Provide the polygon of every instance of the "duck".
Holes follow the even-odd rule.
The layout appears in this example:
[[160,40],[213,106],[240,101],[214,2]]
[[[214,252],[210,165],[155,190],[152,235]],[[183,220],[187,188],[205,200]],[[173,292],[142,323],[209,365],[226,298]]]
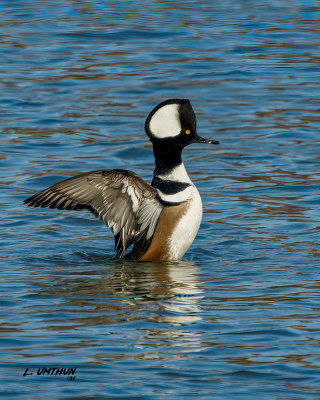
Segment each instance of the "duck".
[[135,173],[124,169],[105,169],[88,172],[60,181],[28,198],[23,202],[30,207],[45,207],[63,210],[88,210],[109,227],[114,235],[115,251],[118,258],[135,261],[172,261],[181,259],[194,241],[200,226],[203,211],[200,194],[188,175],[182,160],[182,152],[185,147],[195,143],[219,145],[218,140],[210,140],[198,135],[195,114],[189,99],[169,99],[162,102],[152,109],[145,121],[145,131],[152,144],[155,161],[155,166],[151,185]]

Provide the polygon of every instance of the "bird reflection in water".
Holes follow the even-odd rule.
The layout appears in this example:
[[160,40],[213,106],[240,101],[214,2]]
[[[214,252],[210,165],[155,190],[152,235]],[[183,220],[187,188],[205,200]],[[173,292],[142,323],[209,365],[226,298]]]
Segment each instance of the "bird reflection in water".
[[[106,267],[103,261],[97,262],[97,256],[89,262],[95,265],[96,270],[83,270],[77,273],[56,276],[54,285],[46,286],[42,282],[41,294],[59,296],[61,300],[60,306],[63,310],[65,315],[69,307],[73,311],[70,315],[70,325],[66,325],[63,329],[70,329],[75,326],[93,325],[106,325],[134,321],[148,321],[168,323],[172,325],[188,324],[200,319],[199,312],[199,303],[202,293],[198,278],[198,268],[190,261],[132,263],[132,262],[115,261],[112,266]],[[73,272],[78,269],[73,265]],[[59,265],[55,259],[54,265]]]

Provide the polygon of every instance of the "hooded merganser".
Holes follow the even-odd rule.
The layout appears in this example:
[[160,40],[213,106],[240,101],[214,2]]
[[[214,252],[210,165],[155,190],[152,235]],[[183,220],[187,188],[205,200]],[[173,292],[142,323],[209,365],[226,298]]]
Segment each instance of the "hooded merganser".
[[[146,119],[145,130],[152,143],[155,160],[155,169],[151,186],[133,172],[121,169],[92,171],[61,181],[25,200],[24,203],[34,207],[45,207],[70,210],[88,210],[108,225],[114,235],[117,257],[140,261],[163,260],[180,260],[192,243],[198,231],[202,217],[202,202],[198,191],[188,176],[181,158],[183,147],[193,143],[219,144],[218,141],[206,139],[198,136],[196,129],[196,116],[188,99],[171,99],[163,102],[154,108]],[[133,250],[125,254],[131,244]]]

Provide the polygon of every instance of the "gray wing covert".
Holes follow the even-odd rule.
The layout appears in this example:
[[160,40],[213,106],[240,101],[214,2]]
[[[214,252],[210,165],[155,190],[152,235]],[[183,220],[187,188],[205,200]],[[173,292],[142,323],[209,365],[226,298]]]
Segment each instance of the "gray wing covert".
[[157,191],[132,171],[120,170],[98,170],[61,181],[25,200],[29,206],[54,208],[72,210],[88,209],[109,226],[115,236],[115,246],[118,257],[122,257],[129,246],[134,243],[135,238],[145,236],[147,240],[152,237],[158,219],[162,211],[163,207],[156,197]]

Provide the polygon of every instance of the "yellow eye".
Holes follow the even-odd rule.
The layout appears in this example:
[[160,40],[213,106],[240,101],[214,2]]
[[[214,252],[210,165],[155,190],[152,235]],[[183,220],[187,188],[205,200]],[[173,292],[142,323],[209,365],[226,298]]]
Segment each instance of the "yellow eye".
[[186,134],[190,134],[192,132],[190,130],[186,130],[185,132]]

